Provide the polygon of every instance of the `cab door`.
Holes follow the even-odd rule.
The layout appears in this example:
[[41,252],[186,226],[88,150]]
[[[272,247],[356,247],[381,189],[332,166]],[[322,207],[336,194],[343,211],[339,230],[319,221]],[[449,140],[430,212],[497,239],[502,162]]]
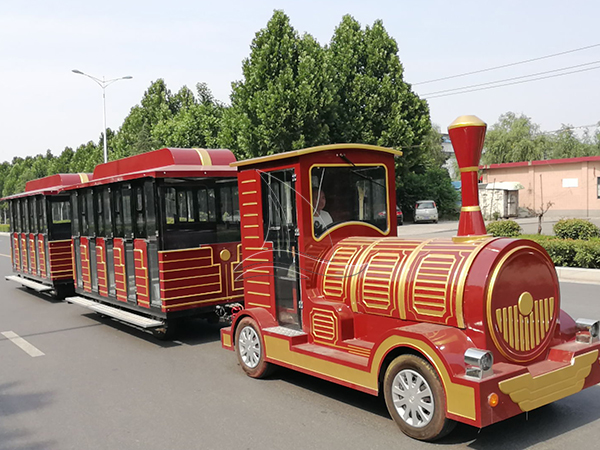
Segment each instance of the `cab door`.
[[293,169],[262,173],[264,240],[272,244],[275,302],[278,322],[282,325],[298,329],[302,329],[301,316],[302,303],[301,298],[298,259],[298,235],[295,190],[296,175]]

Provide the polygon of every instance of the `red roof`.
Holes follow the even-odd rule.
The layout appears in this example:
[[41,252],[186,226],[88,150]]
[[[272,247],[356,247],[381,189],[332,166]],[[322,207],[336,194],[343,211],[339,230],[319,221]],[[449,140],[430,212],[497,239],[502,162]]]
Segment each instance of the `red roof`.
[[57,174],[34,180],[27,182],[26,185],[25,192],[16,194],[2,199],[3,200],[39,195],[51,195],[56,194],[64,190],[70,186],[87,182],[91,178],[91,174],[83,173],[79,173],[75,174]]
[[199,178],[208,177],[236,177],[237,169],[229,166],[230,162],[235,162],[236,158],[230,150],[224,149],[198,149],[165,148],[161,149],[105,163],[96,166],[91,180],[87,183],[82,183],[69,187],[73,189],[148,177],[158,178],[175,177]]
[[542,160],[530,161],[516,162],[495,164],[485,165],[480,165],[478,169],[498,169],[516,167],[520,167],[542,165],[570,164],[574,163],[589,162],[600,162],[600,156],[588,156],[586,157],[567,158],[561,159]]

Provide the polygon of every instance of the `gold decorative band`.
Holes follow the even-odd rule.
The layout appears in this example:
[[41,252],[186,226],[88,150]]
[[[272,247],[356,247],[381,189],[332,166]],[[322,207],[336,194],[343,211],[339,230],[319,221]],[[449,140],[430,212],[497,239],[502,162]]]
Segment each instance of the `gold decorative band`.
[[194,148],[198,154],[200,158],[201,162],[202,165],[207,166],[212,166],[212,161],[210,155],[206,149],[198,148]]
[[480,206],[463,206],[462,208],[461,206],[461,211],[466,212],[476,212],[481,211]]
[[460,168],[460,172],[473,172],[478,171],[478,166],[470,166],[472,167],[468,167]]

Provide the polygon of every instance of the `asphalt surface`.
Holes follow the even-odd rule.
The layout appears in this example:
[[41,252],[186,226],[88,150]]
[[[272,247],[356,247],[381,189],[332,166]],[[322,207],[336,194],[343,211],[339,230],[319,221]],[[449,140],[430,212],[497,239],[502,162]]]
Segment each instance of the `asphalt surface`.
[[[14,332],[44,354],[34,357],[0,334],[0,450],[161,449],[397,449],[430,448],[434,445],[445,448],[502,449],[594,447],[600,439],[600,387],[596,386],[566,399],[481,430],[460,424],[447,439],[435,444],[420,443],[404,436],[389,417],[382,401],[378,398],[282,368],[268,380],[254,380],[245,376],[237,363],[235,354],[222,349],[219,340],[219,327],[202,321],[189,322],[177,342],[164,343],[143,332],[88,312],[83,308],[37,295],[2,279],[11,272],[7,236],[0,237],[0,333]],[[564,308],[575,317],[600,318],[600,289],[597,285],[566,284],[562,287]]]

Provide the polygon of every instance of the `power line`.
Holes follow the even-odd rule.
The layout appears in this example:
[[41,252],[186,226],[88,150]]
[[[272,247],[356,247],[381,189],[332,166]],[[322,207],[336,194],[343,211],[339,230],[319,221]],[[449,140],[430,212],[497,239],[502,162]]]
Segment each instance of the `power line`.
[[588,71],[598,69],[600,69],[600,65],[596,67],[593,67],[569,72],[541,77],[525,80],[508,83],[500,84],[493,86],[483,87],[474,89],[466,90],[459,92],[454,92],[428,97],[428,99],[432,99],[461,94],[479,91],[492,89],[502,87],[513,85],[521,84],[529,82],[558,77],[566,75]]
[[431,83],[445,80],[452,79],[485,72],[518,65],[550,58],[588,49],[593,48],[600,46],[600,43],[596,44],[571,50],[544,56],[521,61],[507,64],[484,69],[463,73],[449,76],[412,84],[413,86]]
[[546,74],[551,73],[559,72],[570,69],[587,66],[594,64],[600,63],[600,59],[596,61],[590,62],[572,66],[546,71],[531,74],[517,77],[508,78],[490,82],[466,86],[458,88],[455,88],[432,92],[422,95],[425,97],[431,95],[435,95],[448,92],[459,91],[476,87],[487,86],[507,81],[512,81]]

